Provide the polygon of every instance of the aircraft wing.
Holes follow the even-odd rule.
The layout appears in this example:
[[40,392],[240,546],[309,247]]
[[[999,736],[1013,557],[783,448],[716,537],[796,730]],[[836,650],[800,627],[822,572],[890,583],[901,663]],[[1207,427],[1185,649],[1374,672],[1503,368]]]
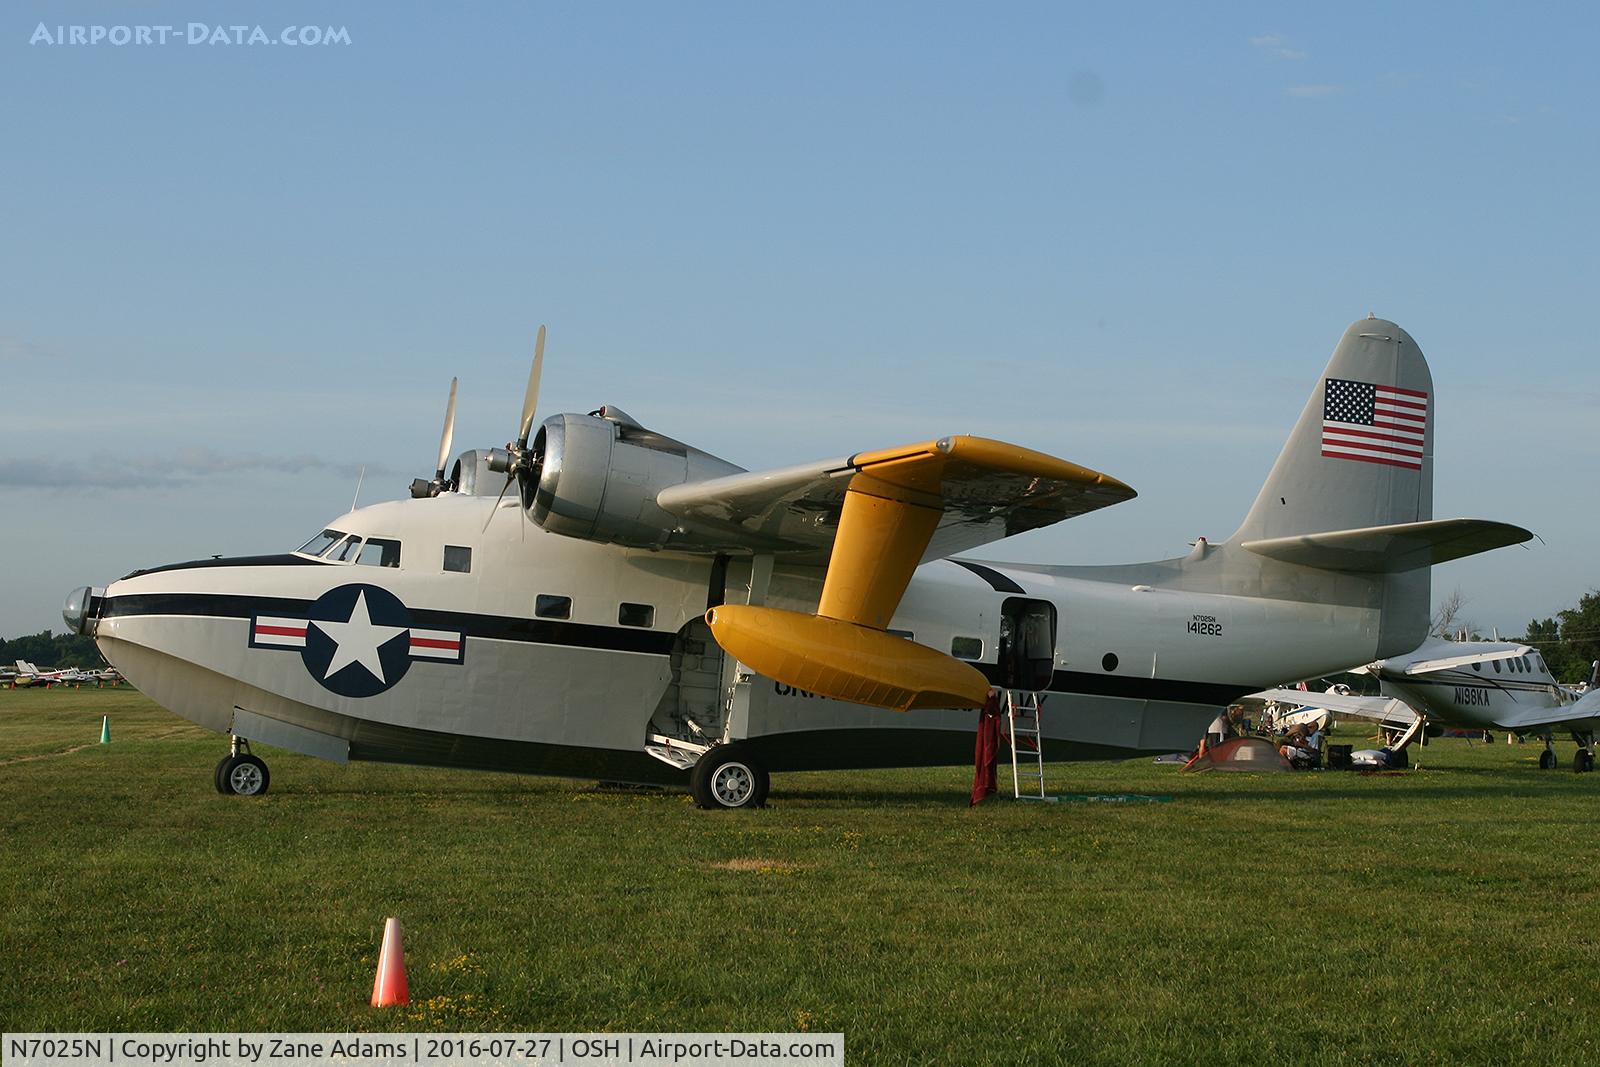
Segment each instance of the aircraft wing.
[[1323,708],[1342,716],[1360,718],[1376,722],[1395,728],[1406,728],[1417,721],[1417,713],[1401,700],[1379,696],[1363,696],[1332,693],[1317,693],[1293,689],[1273,689],[1251,694],[1240,699],[1272,700],[1279,703]]
[[1500,651],[1494,652],[1476,652],[1471,654],[1451,656],[1430,659],[1404,664],[1404,675],[1416,675],[1478,663],[1485,663],[1516,658],[1530,654],[1535,651],[1530,645],[1512,645]]
[[719,533],[728,549],[791,554],[788,559],[826,559],[827,571],[816,612],[810,615],[753,604],[717,606],[706,615],[715,638],[724,649],[758,673],[812,693],[891,709],[983,707],[990,691],[987,678],[970,664],[885,632],[918,564],[1131,499],[1135,491],[1115,478],[1045,454],[986,438],[958,436],[853,455],[844,459],[774,471],[743,473],[669,487],[656,496],[658,506],[702,534]]
[[786,468],[737,474],[668,487],[657,495],[657,505],[700,530],[721,532],[729,549],[827,556],[839,533],[846,494],[852,490],[916,509],[920,518],[937,511],[933,530],[919,551],[918,562],[942,558],[1006,537],[1075,517],[1135,497],[1135,491],[1115,478],[1039,452],[985,438],[956,436]]
[[1495,720],[1496,726],[1519,733],[1526,732],[1542,733],[1548,730],[1575,730],[1579,732],[1600,732],[1600,690],[1594,690],[1573,703],[1559,707],[1538,709],[1502,717]]

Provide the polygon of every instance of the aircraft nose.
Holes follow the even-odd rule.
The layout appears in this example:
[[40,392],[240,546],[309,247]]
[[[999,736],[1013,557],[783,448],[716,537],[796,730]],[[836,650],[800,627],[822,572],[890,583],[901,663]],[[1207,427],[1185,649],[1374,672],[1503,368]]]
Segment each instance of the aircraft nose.
[[68,594],[62,610],[62,616],[69,630],[79,634],[88,634],[94,621],[98,616],[103,590],[98,590],[92,587],[81,587]]

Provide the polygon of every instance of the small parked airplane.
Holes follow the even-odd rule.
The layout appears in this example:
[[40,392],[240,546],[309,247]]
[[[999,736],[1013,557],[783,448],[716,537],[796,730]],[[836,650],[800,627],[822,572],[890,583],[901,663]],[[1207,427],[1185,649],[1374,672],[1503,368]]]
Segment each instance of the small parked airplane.
[[1385,731],[1409,740],[1431,726],[1506,731],[1543,737],[1546,747],[1540,758],[1541,769],[1552,769],[1559,763],[1551,744],[1555,733],[1569,734],[1578,746],[1573,767],[1580,771],[1593,770],[1596,729],[1600,727],[1600,692],[1583,695],[1557,684],[1537,650],[1515,642],[1460,642],[1434,638],[1407,655],[1382,659],[1356,670],[1378,678],[1382,697],[1276,689],[1253,694],[1255,698],[1308,705],[1379,723]]
[[1311,676],[1416,647],[1427,631],[1431,565],[1530,539],[1530,532],[1498,521],[1432,518],[1434,385],[1417,343],[1394,323],[1370,317],[1351,326],[1337,345],[1256,501],[1231,539],[1158,562],[1084,567],[979,562],[959,555],[980,545],[1128,500],[1135,492],[1116,478],[1017,445],[959,435],[754,474],[645,427],[614,406],[534,423],[545,331],[541,327],[516,441],[505,448],[462,453],[446,478],[456,403],[453,382],[434,478],[413,482],[411,498],[350,511],[289,555],[200,560],[141,571],[70,595],[63,615],[140,689],[165,707],[233,738],[214,775],[219,792],[261,794],[269,773],[246,739],[340,761],[352,759],[687,784],[702,807],[762,805],[772,770],[960,764],[971,760],[975,715],[994,687],[1049,692],[1043,737],[1054,759],[1114,758],[1186,747],[1223,705],[1278,678]]
[[80,680],[80,675],[76,668],[69,668],[44,671],[31,662],[18,659],[14,661],[16,668],[14,675],[17,687],[38,686],[47,687],[62,683],[68,683]]

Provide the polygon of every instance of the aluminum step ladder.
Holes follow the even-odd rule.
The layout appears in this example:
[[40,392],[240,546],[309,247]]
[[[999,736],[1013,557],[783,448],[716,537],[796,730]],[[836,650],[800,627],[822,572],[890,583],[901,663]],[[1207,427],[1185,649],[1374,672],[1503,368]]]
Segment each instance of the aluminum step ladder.
[[1020,800],[1048,800],[1045,791],[1041,715],[1043,693],[1008,689],[1003,691],[1002,706],[1006,720],[1006,737],[1011,753],[1014,798]]

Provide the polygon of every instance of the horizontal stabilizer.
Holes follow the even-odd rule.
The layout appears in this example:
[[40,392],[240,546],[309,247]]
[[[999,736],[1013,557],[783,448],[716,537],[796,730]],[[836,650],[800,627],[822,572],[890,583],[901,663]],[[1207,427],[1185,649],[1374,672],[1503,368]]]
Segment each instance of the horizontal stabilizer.
[[1325,570],[1362,573],[1395,573],[1419,569],[1506,546],[1526,542],[1534,536],[1530,531],[1510,524],[1474,519],[1445,519],[1245,541],[1240,547],[1271,559]]

